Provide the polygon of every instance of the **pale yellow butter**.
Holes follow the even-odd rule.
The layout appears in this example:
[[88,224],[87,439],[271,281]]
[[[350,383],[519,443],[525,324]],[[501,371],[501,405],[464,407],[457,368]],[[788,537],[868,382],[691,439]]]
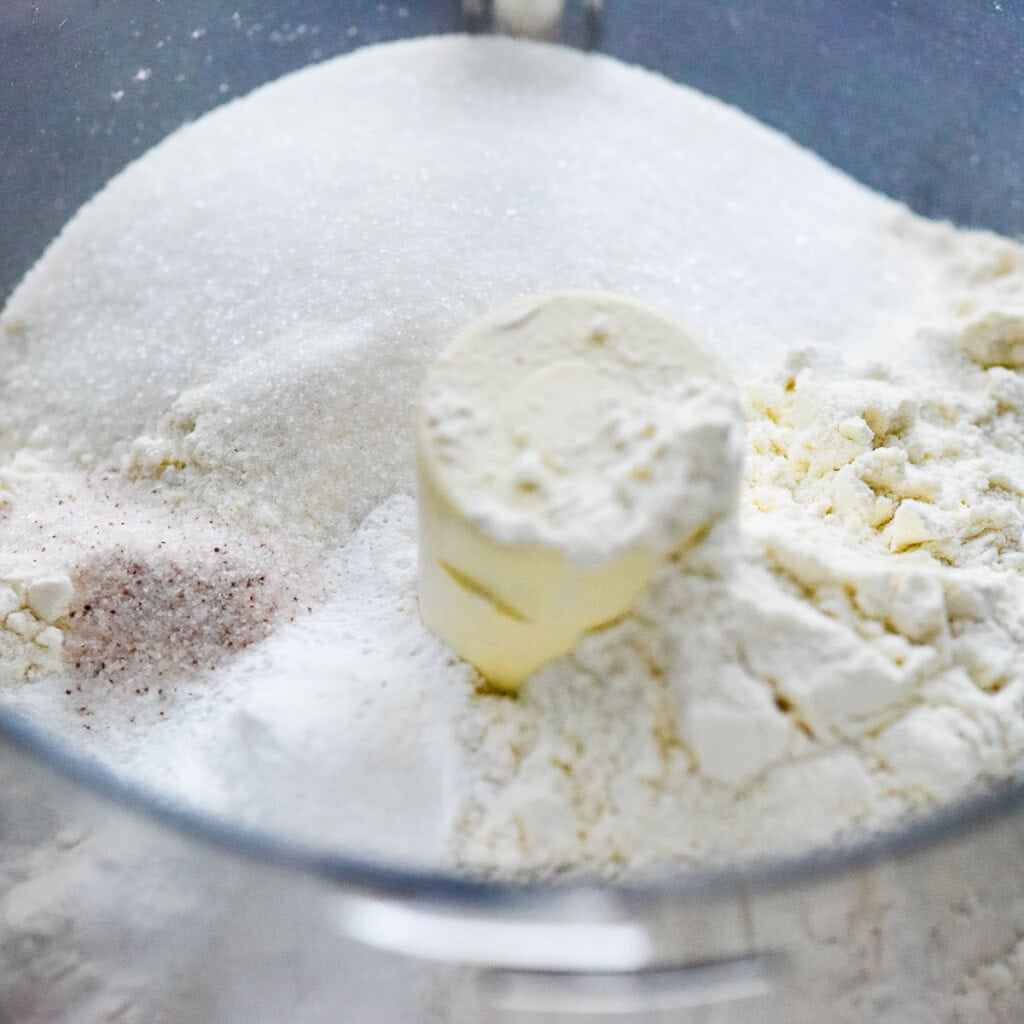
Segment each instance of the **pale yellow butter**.
[[524,300],[486,315],[455,339],[433,367],[425,384],[417,429],[420,523],[420,611],[427,625],[495,685],[512,691],[542,665],[573,650],[581,637],[628,613],[666,556],[682,547],[733,506],[740,467],[741,430],[738,403],[723,369],[702,342],[675,321],[634,301],[600,293],[571,292]]

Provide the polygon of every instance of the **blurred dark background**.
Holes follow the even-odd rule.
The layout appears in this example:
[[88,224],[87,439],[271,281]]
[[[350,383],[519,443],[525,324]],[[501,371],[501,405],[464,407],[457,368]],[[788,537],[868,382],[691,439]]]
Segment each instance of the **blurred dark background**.
[[[658,70],[737,105],[793,137],[860,180],[931,215],[1024,237],[1024,0],[624,0],[605,0],[600,34],[587,21],[582,0],[568,0],[563,36]],[[464,21],[460,0],[381,2],[364,0],[0,0],[0,303],[72,213],[121,167],[185,121],[290,70],[381,40],[479,27]]]

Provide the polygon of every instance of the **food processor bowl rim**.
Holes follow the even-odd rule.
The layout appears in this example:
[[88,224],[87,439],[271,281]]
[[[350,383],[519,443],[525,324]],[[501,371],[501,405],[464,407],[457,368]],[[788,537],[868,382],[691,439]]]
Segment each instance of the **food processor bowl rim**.
[[387,899],[443,904],[451,909],[515,911],[595,892],[628,904],[674,901],[710,902],[799,887],[883,863],[898,861],[956,840],[977,829],[992,826],[1024,807],[1024,775],[999,781],[983,791],[943,805],[904,824],[798,854],[747,859],[723,865],[619,879],[580,875],[567,880],[496,881],[450,870],[414,867],[352,855],[274,834],[270,829],[242,825],[178,803],[122,776],[102,763],[77,754],[52,735],[11,711],[0,707],[0,737],[22,752],[109,803],[205,845],[250,860],[296,871],[348,890]]

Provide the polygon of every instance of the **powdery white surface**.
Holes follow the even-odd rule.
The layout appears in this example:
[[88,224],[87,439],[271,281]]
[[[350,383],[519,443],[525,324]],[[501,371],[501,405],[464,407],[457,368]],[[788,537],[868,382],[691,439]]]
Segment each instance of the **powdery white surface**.
[[628,549],[642,546],[668,554],[733,506],[742,457],[739,403],[733,385],[703,341],[652,311],[617,298],[593,293],[564,293],[507,305],[472,325],[434,362],[422,388],[419,427],[421,469],[468,521],[501,543],[544,545],[563,552],[573,562],[592,565],[607,564]]
[[[405,861],[434,863],[443,855],[461,791],[456,723],[472,687],[472,670],[454,657],[419,621],[415,595],[416,547],[414,502],[397,497],[374,510],[344,550],[325,569],[333,596],[312,613],[280,629],[273,642],[252,647],[216,680],[223,699],[214,704],[170,722],[170,742],[190,752],[174,784],[180,795],[231,816],[241,808],[246,817],[304,839]],[[195,733],[217,740],[196,750]]]
[[[10,466],[32,459],[38,487],[9,487],[4,549],[42,573],[63,572],[74,584],[73,618],[62,620],[65,678],[41,677],[28,658],[5,660],[8,701],[71,735],[103,734],[86,748],[167,787],[188,770],[185,794],[231,792],[230,812],[261,821],[279,785],[220,755],[236,701],[262,691],[289,631],[240,660],[230,655],[290,619],[311,615],[337,584],[323,567],[368,511],[391,494],[412,493],[411,410],[426,364],[459,327],[509,298],[555,287],[614,290],[673,311],[705,336],[739,377],[802,343],[890,353],[909,346],[949,260],[907,211],[854,185],[813,156],[721,104],[614,61],[505,40],[437,39],[368,50],[282,80],[247,102],[230,104],[164,141],[84,208],[11,298],[3,317],[5,361],[0,391],[0,449]],[[312,619],[304,644],[342,691],[365,696],[362,648],[396,667],[402,661],[368,617],[348,640]],[[281,824],[324,839],[346,839],[342,818],[324,835],[321,815],[304,820],[301,800],[289,803]],[[413,775],[432,775],[461,754],[442,739],[425,742]],[[376,754],[351,758],[352,788],[383,780]],[[408,734],[385,718],[373,748],[399,747]],[[306,715],[295,681],[278,725],[286,744],[286,711]],[[397,795],[407,788],[407,761],[397,760],[389,784]],[[174,719],[199,752],[183,759]],[[467,709],[475,709],[471,684],[454,682]],[[391,818],[381,818],[381,841],[393,851]],[[414,790],[402,807],[414,817],[422,806]],[[210,760],[210,785],[199,789],[196,774]],[[441,694],[447,675],[431,677]]]
[[[4,314],[0,420],[4,701],[136,777],[213,811],[357,852],[503,874],[637,870],[802,847],[887,823],[1015,769],[1022,752],[1019,549],[1024,463],[1020,377],[1024,266],[1018,248],[990,236],[927,225],[723,105],[606,59],[504,41],[442,39],[371,49],[288,78],[177,133],[119,177],[78,215],[12,298]],[[510,298],[555,287],[618,290],[666,308],[706,335],[747,391],[749,459],[742,511],[687,562],[669,564],[635,615],[536,675],[518,703],[477,692],[476,679],[421,627],[416,611],[410,430],[412,403],[426,364],[462,324]],[[67,615],[30,593],[64,593],[71,586]],[[867,365],[883,355],[899,369]]]
[[946,374],[905,379],[877,368],[865,377],[826,360],[795,359],[791,371],[747,387],[749,451],[740,529],[721,527],[698,554],[668,568],[627,620],[582,642],[573,656],[536,673],[520,703],[474,709],[464,738],[480,763],[470,776],[480,780],[458,843],[459,855],[481,870],[613,865],[614,870],[660,860],[726,858],[827,842],[917,809],[949,801],[984,779],[1015,773],[1024,754],[1024,580],[1020,573],[1021,494],[1024,478],[1022,381],[1012,370],[980,370],[946,350]]

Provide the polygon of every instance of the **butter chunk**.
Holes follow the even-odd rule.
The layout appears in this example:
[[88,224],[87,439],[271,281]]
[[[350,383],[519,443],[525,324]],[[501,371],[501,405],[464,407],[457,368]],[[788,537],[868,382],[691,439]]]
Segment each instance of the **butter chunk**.
[[735,509],[741,463],[742,423],[738,398],[722,366],[701,341],[675,321],[632,300],[600,293],[566,292],[527,299],[486,315],[455,339],[431,369],[424,387],[417,429],[420,524],[420,614],[427,625],[495,685],[512,691],[543,664],[572,651],[580,638],[628,613],[667,556],[688,546],[712,523]]

